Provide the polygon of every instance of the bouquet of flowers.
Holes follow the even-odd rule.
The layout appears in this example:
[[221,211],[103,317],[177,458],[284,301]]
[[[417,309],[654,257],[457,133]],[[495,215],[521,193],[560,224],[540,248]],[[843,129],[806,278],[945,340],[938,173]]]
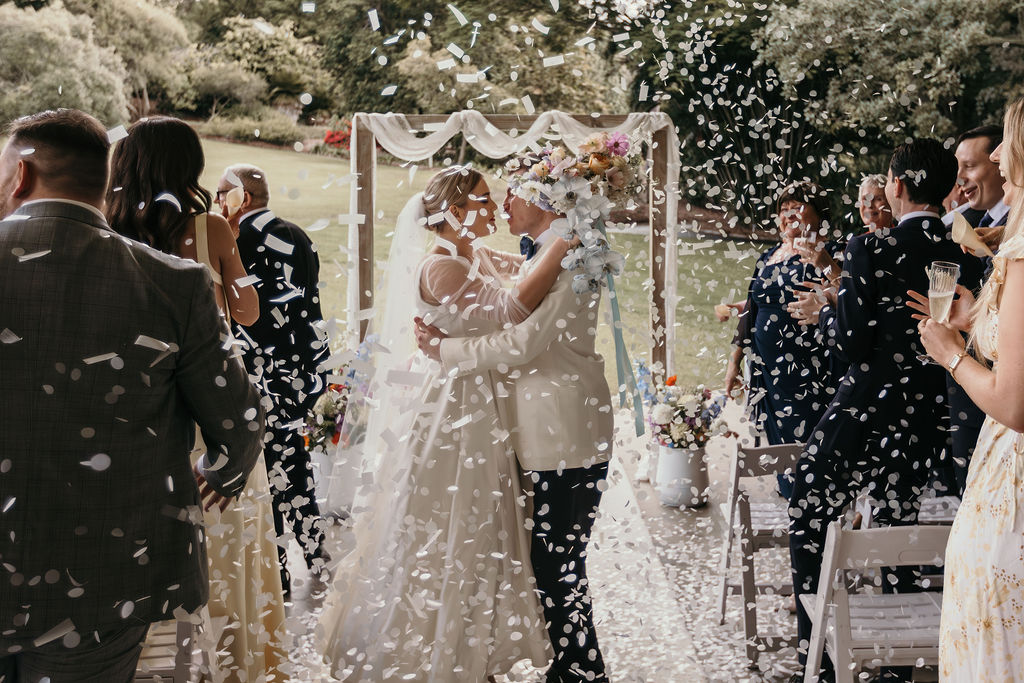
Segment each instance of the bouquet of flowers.
[[329,384],[326,390],[317,400],[307,416],[302,431],[307,449],[325,449],[327,442],[337,445],[339,442],[352,388],[351,382]]
[[725,432],[725,424],[721,414],[726,399],[724,395],[713,397],[711,390],[701,385],[694,390],[686,390],[676,386],[676,376],[671,376],[661,385],[656,386],[655,400],[649,415],[649,423],[653,434],[661,445],[677,448],[695,449],[703,447],[711,437]]
[[604,225],[612,206],[617,203],[628,204],[644,187],[643,161],[637,147],[631,144],[627,136],[619,132],[601,132],[588,137],[575,154],[570,154],[564,147],[548,145],[537,154],[527,154],[510,160],[505,167],[511,192],[524,200],[545,210],[565,215],[553,223],[552,228],[564,239],[579,237],[581,246],[569,252],[561,265],[568,270],[582,270],[574,277],[573,288],[577,293],[597,290],[606,283],[607,275],[617,276],[625,263],[622,255],[610,249]]

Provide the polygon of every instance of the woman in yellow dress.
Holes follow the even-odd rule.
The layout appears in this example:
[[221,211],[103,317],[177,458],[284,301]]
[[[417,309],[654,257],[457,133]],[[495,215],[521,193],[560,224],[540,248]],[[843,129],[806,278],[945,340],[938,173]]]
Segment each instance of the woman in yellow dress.
[[[940,680],[955,683],[1006,683],[1024,681],[1024,125],[1024,99],[1010,104],[1005,117],[1003,143],[992,153],[1006,181],[1004,200],[1012,206],[1006,231],[990,277],[976,300],[962,286],[949,324],[940,324],[925,316],[920,325],[922,341],[930,356],[945,367],[987,416],[970,464],[964,498],[955,519],[947,548],[940,642]],[[958,329],[971,332],[972,347],[993,366],[968,354]]]
[[[215,282],[214,293],[223,313],[243,324],[252,324],[259,316],[258,298],[253,286],[238,287],[237,281],[246,276],[229,225],[221,216],[209,213],[211,195],[198,184],[205,160],[198,135],[184,122],[170,117],[156,117],[136,122],[114,148],[107,202],[108,223],[119,233],[169,253],[205,264]],[[235,499],[222,499],[202,484],[210,586],[208,633],[216,640],[216,653],[211,664],[210,678],[216,683],[224,681],[244,683],[267,683],[288,680],[278,666],[287,659],[284,605],[268,481],[262,460],[252,469],[244,493]],[[198,432],[193,460],[206,451]]]

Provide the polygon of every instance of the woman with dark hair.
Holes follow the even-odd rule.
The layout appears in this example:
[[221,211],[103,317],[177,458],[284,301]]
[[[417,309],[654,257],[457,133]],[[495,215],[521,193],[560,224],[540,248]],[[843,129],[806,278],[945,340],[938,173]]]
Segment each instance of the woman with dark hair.
[[167,253],[206,263],[216,284],[215,290],[219,306],[233,321],[249,326],[259,318],[258,296],[252,285],[240,286],[236,282],[246,276],[227,220],[216,213],[210,213],[212,195],[198,183],[206,162],[199,137],[187,123],[173,117],[155,117],[141,120],[130,126],[128,137],[116,143],[112,153],[110,182],[107,194],[107,219],[114,231]]
[[[806,441],[834,394],[830,357],[823,339],[817,329],[800,325],[789,313],[788,307],[796,298],[797,288],[803,288],[806,282],[840,275],[833,256],[836,250],[827,244],[830,209],[823,189],[809,181],[789,184],[782,192],[777,203],[780,243],[764,252],[756,264],[749,287],[745,313],[741,316],[726,374],[726,388],[730,393],[740,385],[740,362],[745,350],[749,351],[750,375],[749,411],[770,445]],[[780,474],[779,479],[780,494],[788,498],[792,488],[791,480]],[[820,266],[806,262],[811,254]]]
[[[115,231],[159,250],[205,264],[215,283],[214,292],[223,314],[245,325],[258,319],[258,298],[253,286],[237,284],[246,276],[227,220],[209,212],[212,197],[198,182],[206,162],[198,136],[185,122],[166,116],[137,121],[114,147],[107,199],[107,221]],[[224,499],[210,491],[201,475],[197,473],[204,504],[210,587],[208,631],[218,640],[216,661],[211,661],[215,681],[285,680],[279,665],[287,660],[284,603],[275,537],[269,485],[262,456],[248,478],[246,489],[237,499]],[[198,430],[193,462],[206,450]]]

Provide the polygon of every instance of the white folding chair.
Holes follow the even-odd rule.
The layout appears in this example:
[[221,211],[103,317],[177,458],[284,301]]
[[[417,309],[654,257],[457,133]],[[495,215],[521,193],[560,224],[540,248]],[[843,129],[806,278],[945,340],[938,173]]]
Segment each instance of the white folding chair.
[[942,593],[938,592],[887,594],[849,594],[847,571],[879,570],[883,567],[927,565],[942,565],[950,527],[937,525],[892,527],[861,530],[845,530],[837,520],[829,525],[824,551],[818,593],[801,595],[800,599],[813,623],[804,678],[805,683],[816,681],[825,648],[834,664],[837,683],[853,683],[857,671],[880,666],[912,666],[937,663]]
[[[757,627],[756,601],[759,594],[791,595],[793,590],[790,582],[756,582],[754,576],[754,553],[762,548],[777,547],[788,547],[788,501],[776,495],[769,500],[751,501],[741,486],[741,479],[763,477],[794,472],[803,448],[803,444],[741,447],[736,440],[732,459],[730,488],[724,510],[727,526],[720,564],[720,623],[724,623],[727,597],[738,593],[743,597],[743,622],[747,656],[752,665],[756,663],[759,650],[777,649],[795,643],[795,637],[778,634],[759,635]],[[730,576],[732,561],[732,545],[739,533],[742,561],[739,581]]]

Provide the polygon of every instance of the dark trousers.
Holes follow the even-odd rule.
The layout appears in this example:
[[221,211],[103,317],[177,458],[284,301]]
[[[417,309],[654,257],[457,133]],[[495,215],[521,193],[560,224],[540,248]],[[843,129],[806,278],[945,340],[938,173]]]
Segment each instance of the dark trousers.
[[586,548],[602,494],[597,484],[607,477],[608,463],[603,463],[589,468],[576,468],[559,471],[535,471],[528,474],[533,481],[534,523],[531,550],[531,559],[555,657],[547,677],[548,683],[587,681],[603,682],[607,679],[593,621],[592,604],[586,569]]
[[[324,536],[324,525],[315,496],[311,457],[305,446],[304,439],[295,426],[295,417],[275,411],[268,416],[264,454],[273,501],[273,511],[276,534],[281,537],[290,529],[300,544],[307,565],[311,570],[316,569],[315,561],[322,557],[322,544]],[[290,576],[287,570],[287,550],[279,544],[278,548],[282,577],[282,585],[286,592],[290,590]]]
[[[130,683],[133,679],[149,624],[142,624],[98,633],[74,634],[37,646],[30,641],[7,640],[0,635],[0,683],[38,683],[44,679],[52,683]],[[13,648],[18,648],[17,654],[7,654]]]
[[[910,466],[910,459],[903,455],[889,455],[885,458],[865,456],[860,460],[869,464],[854,472],[852,468],[836,466],[836,453],[820,453],[816,456],[805,452],[798,463],[793,493],[790,502],[790,551],[798,620],[799,656],[801,664],[806,664],[806,648],[811,636],[812,623],[798,596],[817,593],[828,525],[835,521],[864,490],[883,506],[875,510],[874,522],[877,527],[916,524],[921,488],[927,479],[929,467],[923,463],[916,469]],[[887,592],[910,592],[914,590],[916,570],[908,567],[886,570],[882,588]],[[832,665],[826,653],[823,658],[822,672],[824,680],[831,680]],[[906,672],[894,668],[889,673],[900,677]]]

